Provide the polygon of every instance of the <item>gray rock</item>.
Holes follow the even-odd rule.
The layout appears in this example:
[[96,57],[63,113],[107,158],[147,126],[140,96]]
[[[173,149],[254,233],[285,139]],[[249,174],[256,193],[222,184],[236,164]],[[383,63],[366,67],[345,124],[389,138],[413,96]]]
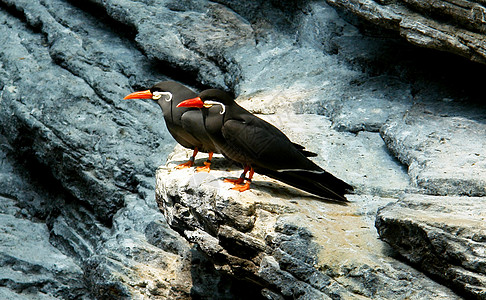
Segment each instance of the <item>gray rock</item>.
[[439,278],[459,290],[469,298],[486,299],[486,249],[485,242],[486,238],[485,205],[484,198],[466,197],[406,195],[397,202],[390,204],[379,210],[377,217],[376,226],[381,238],[388,243],[410,262],[430,274]]
[[23,295],[32,297],[45,295],[62,298],[78,298],[87,294],[87,290],[83,280],[83,272],[73,259],[63,254],[49,243],[49,234],[46,224],[36,223],[7,214],[0,214],[0,224],[2,224],[2,244],[0,248],[1,281],[3,286],[19,296]]
[[[1,106],[2,132],[6,136],[5,146],[36,171],[35,175],[45,178],[42,184],[57,191],[54,198],[36,195],[31,189],[7,184],[13,180],[2,182],[3,193],[14,191],[12,198],[18,200],[17,206],[26,218],[38,218],[44,228],[41,232],[46,243],[37,245],[47,254],[57,249],[75,263],[76,272],[59,272],[52,265],[38,279],[46,285],[52,284],[52,290],[38,289],[39,283],[29,279],[29,272],[37,280],[34,269],[26,269],[26,281],[40,297],[46,296],[71,298],[91,294],[89,297],[108,298],[154,297],[159,294],[168,297],[181,297],[217,295],[229,298],[230,281],[217,288],[221,281],[219,275],[206,264],[204,258],[192,253],[189,245],[165,225],[164,230],[154,225],[165,219],[155,207],[152,176],[156,166],[163,162],[174,143],[160,117],[160,109],[154,104],[141,101],[122,101],[123,96],[132,90],[130,86],[147,86],[155,80],[167,78],[152,69],[152,62],[133,46],[122,36],[115,34],[109,24],[101,23],[89,14],[65,2],[4,1],[9,8],[0,12],[1,23],[0,38],[4,44],[0,57]],[[163,232],[172,244],[159,248],[148,241],[157,242],[153,235]],[[4,261],[5,274],[16,273],[8,261]],[[19,285],[5,284],[13,295]],[[8,205],[4,207],[9,213],[17,214],[16,209]],[[205,276],[193,280],[191,275],[205,272]],[[11,246],[20,249],[28,249],[19,242]],[[73,296],[62,290],[73,290]],[[149,266],[148,261],[158,261]]]
[[381,129],[381,134],[388,148],[397,156],[400,161],[409,166],[408,172],[413,183],[424,189],[426,193],[438,195],[459,195],[486,196],[486,144],[486,127],[484,121],[484,109],[478,108],[473,114],[462,109],[452,110],[424,105],[417,105],[403,116],[398,116],[389,120]]
[[162,215],[133,196],[126,199],[126,209],[121,209],[114,219],[116,223],[110,230],[97,221],[92,212],[77,203],[70,203],[70,197],[55,189],[47,189],[20,166],[3,138],[0,165],[0,224],[3,229],[1,233],[0,262],[2,288],[0,294],[5,299],[78,299],[108,298],[127,299],[162,296],[170,298],[190,298],[193,294],[207,299],[213,296],[223,299],[232,299],[230,288],[234,285],[230,281],[222,279],[205,257],[192,250],[189,244],[167,226]]
[[[481,194],[481,178],[472,175],[484,169],[479,158],[472,173],[465,160],[454,156],[471,150],[463,143],[476,142],[474,129],[481,129],[483,110],[471,104],[474,94],[482,95],[481,82],[463,62],[428,55],[397,41],[365,36],[323,1],[110,1],[93,0],[82,4],[58,0],[31,1],[4,0],[0,1],[0,89],[1,150],[12,162],[1,164],[0,205],[4,221],[17,224],[12,228],[33,229],[44,237],[38,239],[42,255],[65,255],[70,267],[60,271],[47,260],[41,275],[25,268],[25,277],[1,286],[1,297],[174,298],[258,298],[260,285],[266,298],[277,299],[293,296],[390,298],[387,284],[398,298],[454,298],[455,294],[390,256],[393,252],[379,240],[372,227],[377,209],[406,192]],[[293,189],[261,177],[256,183],[256,194],[243,202],[219,189],[221,182],[198,174],[186,185],[183,181],[171,183],[162,206],[170,222],[170,228],[154,201],[154,171],[165,162],[175,143],[165,129],[158,107],[149,101],[122,101],[124,95],[169,77],[198,88],[221,87],[235,93],[239,102],[254,112],[262,113],[293,139],[319,154],[319,164],[357,187],[352,205],[346,208],[318,202]],[[449,126],[448,130],[438,132],[454,141],[447,149],[430,142],[435,137],[429,135],[432,126]],[[460,172],[439,177],[441,159],[451,159]],[[401,125],[401,116],[420,116],[410,129]],[[436,118],[427,119],[415,110],[425,104]],[[400,136],[406,130],[416,130],[416,140],[401,141]],[[195,203],[178,204],[178,189]],[[422,153],[413,150],[421,140],[428,145]],[[6,261],[2,266],[7,274],[17,274]],[[173,158],[183,160],[186,153],[178,148]],[[218,201],[200,203],[210,195],[216,195]],[[37,278],[48,280],[52,289],[38,283]],[[188,172],[176,174],[166,169],[177,181]],[[351,255],[357,248],[364,249],[362,257]],[[433,149],[446,151],[446,156],[438,157]],[[11,247],[26,248],[20,240]],[[424,164],[433,160],[437,166]],[[18,286],[32,288],[19,291]],[[234,279],[250,279],[245,283]]]
[[2,287],[0,291],[0,299],[67,299],[71,298],[88,299],[89,292],[84,282],[82,270],[73,258],[65,254],[50,243],[48,226],[44,222],[39,222],[39,218],[45,218],[49,205],[62,203],[62,195],[58,193],[53,193],[46,189],[24,169],[19,166],[3,136],[0,136],[0,225],[2,229],[0,233],[0,280]]
[[[378,195],[386,197],[393,197],[406,190],[415,190],[410,185],[409,178],[403,165],[392,156],[384,144],[378,133],[365,131],[355,133],[336,131],[333,124],[328,118],[318,115],[310,115],[304,114],[296,115],[287,113],[265,116],[260,116],[280,128],[292,141],[304,145],[308,150],[319,154],[316,159],[321,166],[340,178],[344,178],[355,187],[358,193]],[[359,160],[349,159],[350,153]],[[387,178],[386,182],[382,178]]]
[[[31,10],[36,12],[38,22],[44,22],[48,28],[48,42],[54,46],[65,41],[73,55],[68,58],[69,64],[77,65],[76,70],[89,67],[93,72],[87,73],[92,79],[75,76],[71,71],[56,64],[58,57],[52,57],[51,47],[47,49],[43,36],[26,30],[25,26],[8,15],[4,15],[5,20],[11,27],[2,27],[4,41],[11,51],[4,51],[2,56],[5,73],[18,75],[3,78],[4,88],[2,94],[2,119],[10,119],[2,129],[12,146],[36,154],[36,159],[46,165],[52,166],[52,174],[77,198],[92,206],[99,217],[108,220],[122,203],[123,193],[118,186],[125,186],[129,189],[151,173],[145,166],[164,159],[156,154],[173,145],[162,122],[148,122],[159,118],[158,110],[151,110],[147,103],[121,101],[124,91],[130,90],[126,80],[120,82],[121,73],[114,70],[92,67],[91,59],[82,46],[83,40],[80,35],[75,33],[76,27],[71,30],[67,30],[53,19],[46,7],[30,3],[25,8],[27,14]],[[93,36],[84,36],[91,41],[103,38],[103,32],[93,25]],[[59,17],[73,18],[78,17],[64,9],[58,9]],[[112,48],[123,47],[123,40],[113,37]],[[147,146],[153,151],[151,156],[144,150]],[[117,87],[116,99],[110,90]],[[145,134],[137,134],[143,126]],[[130,116],[129,110],[140,115]],[[112,59],[125,59],[114,55]],[[86,168],[76,168],[80,163]],[[130,61],[132,56],[127,56],[125,60]],[[19,5],[24,2],[15,2]],[[127,136],[133,137],[125,140]]]
[[470,1],[466,0],[454,2],[444,1],[433,2],[420,0],[400,1],[376,1],[354,0],[350,1],[334,0],[326,0],[332,5],[350,12],[371,23],[395,32],[411,43],[420,46],[449,52],[463,56],[475,62],[486,63],[486,55],[484,37],[484,13],[486,9],[483,3],[479,1]]
[[231,68],[231,62],[225,58],[224,53],[229,52],[236,47],[246,43],[253,43],[251,26],[242,18],[235,14],[225,6],[208,1],[178,2],[170,1],[164,5],[157,1],[142,2],[134,4],[127,2],[121,4],[117,1],[92,1],[105,7],[108,14],[114,19],[131,27],[136,30],[136,41],[149,58],[167,63],[188,74],[195,73],[197,78],[201,83],[226,88],[232,79],[226,71]]
[[367,195],[349,195],[350,205],[342,205],[322,201],[264,176],[255,175],[252,190],[241,193],[230,189],[232,185],[221,180],[225,177],[237,177],[241,171],[219,157],[214,157],[211,173],[196,173],[192,170],[174,170],[175,165],[188,158],[190,151],[176,149],[166,166],[161,166],[157,172],[157,184],[156,195],[159,206],[171,226],[200,248],[211,260],[220,271],[232,276],[257,283],[265,291],[261,292],[272,300],[290,297],[301,299],[355,298],[360,296],[377,299],[399,298],[458,299],[455,294],[412,268],[389,257],[390,249],[378,239],[377,233],[373,229],[376,208],[394,200]]

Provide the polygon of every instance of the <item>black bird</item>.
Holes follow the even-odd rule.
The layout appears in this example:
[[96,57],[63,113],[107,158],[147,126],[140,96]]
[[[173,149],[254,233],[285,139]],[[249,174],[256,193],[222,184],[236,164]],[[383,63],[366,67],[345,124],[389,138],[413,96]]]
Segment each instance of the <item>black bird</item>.
[[[236,185],[234,189],[244,191],[249,189],[254,171],[266,175],[313,194],[330,200],[347,201],[344,194],[353,190],[352,186],[330,174],[306,157],[317,155],[304,150],[302,146],[291,142],[287,136],[274,126],[252,114],[237,104],[231,96],[223,91],[214,89],[204,91],[197,97],[181,102],[177,107],[199,107],[203,113],[205,127],[217,150],[225,156],[244,165],[244,171],[238,180],[225,180],[232,182]],[[245,177],[249,170],[249,177]],[[246,180],[246,184],[240,185]]]
[[171,81],[164,81],[156,84],[148,90],[135,92],[128,95],[123,99],[151,99],[157,102],[162,110],[166,125],[170,133],[178,143],[187,148],[194,149],[193,154],[188,162],[178,165],[177,168],[180,169],[187,167],[191,167],[194,163],[195,157],[199,151],[209,153],[209,159],[204,163],[205,167],[198,167],[196,171],[205,171],[209,172],[213,153],[216,152],[212,141],[206,132],[204,126],[202,113],[199,109],[189,108],[176,108],[179,103],[186,99],[196,97],[197,93],[177,82]]

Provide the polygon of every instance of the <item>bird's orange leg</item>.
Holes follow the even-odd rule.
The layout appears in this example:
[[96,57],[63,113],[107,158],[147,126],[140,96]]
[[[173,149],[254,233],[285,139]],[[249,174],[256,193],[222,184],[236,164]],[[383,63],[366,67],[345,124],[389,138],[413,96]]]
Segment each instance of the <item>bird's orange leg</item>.
[[196,169],[197,172],[210,172],[211,161],[213,156],[213,152],[209,152],[209,156],[206,162],[204,162],[204,166],[198,167]]
[[234,190],[236,190],[242,192],[250,189],[250,186],[254,172],[253,168],[251,166],[250,170],[248,179],[247,177],[246,179],[246,183],[242,185],[238,185],[232,188]]
[[236,185],[239,184],[243,183],[247,172],[248,172],[249,168],[248,166],[245,166],[243,172],[238,179],[230,179],[228,178],[224,179],[224,182],[228,182]]
[[187,162],[185,163],[180,164],[175,167],[177,169],[182,169],[192,167],[194,164],[195,156],[197,155],[198,151],[197,147],[196,147],[193,152],[193,154]]

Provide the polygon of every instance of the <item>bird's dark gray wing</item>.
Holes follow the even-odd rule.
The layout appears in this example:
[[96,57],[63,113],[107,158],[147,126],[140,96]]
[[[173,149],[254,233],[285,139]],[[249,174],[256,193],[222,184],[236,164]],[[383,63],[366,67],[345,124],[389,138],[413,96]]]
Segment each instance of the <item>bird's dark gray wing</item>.
[[222,128],[222,133],[227,142],[235,149],[244,154],[253,165],[275,170],[284,169],[298,169],[322,171],[322,169],[305,157],[305,155],[278,129],[269,123],[254,116],[245,120],[237,120],[231,119],[226,121]]

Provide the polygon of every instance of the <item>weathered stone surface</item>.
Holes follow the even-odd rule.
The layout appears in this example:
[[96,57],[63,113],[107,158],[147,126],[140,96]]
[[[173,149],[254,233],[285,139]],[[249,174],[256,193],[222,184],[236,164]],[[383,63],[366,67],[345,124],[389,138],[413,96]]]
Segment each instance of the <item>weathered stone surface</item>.
[[252,190],[242,193],[231,190],[232,184],[222,182],[223,177],[237,177],[241,170],[218,157],[213,159],[213,168],[210,173],[194,173],[194,169],[174,170],[175,165],[186,159],[190,153],[178,150],[171,157],[168,164],[157,171],[157,202],[172,227],[194,243],[213,260],[218,269],[233,276],[257,283],[271,300],[291,297],[303,299],[357,298],[361,297],[379,299],[400,298],[457,299],[454,293],[414,270],[388,256],[389,251],[386,244],[377,239],[377,235],[373,228],[374,217],[377,207],[394,200],[366,195],[350,195],[349,205],[324,202],[264,176],[255,175]]
[[486,204],[484,198],[472,197],[432,196],[418,195],[406,195],[398,201],[390,204],[379,210],[376,222],[376,226],[381,238],[387,242],[408,260],[426,272],[443,280],[463,293],[469,298],[486,299]]
[[97,221],[92,212],[72,201],[71,197],[52,186],[46,189],[46,184],[55,180],[49,176],[40,182],[21,167],[4,138],[0,135],[2,148],[0,152],[0,224],[2,229],[0,233],[0,282],[2,287],[0,294],[2,299],[80,299],[107,298],[127,299],[156,297],[175,298],[190,298],[195,295],[207,298],[213,296],[223,299],[232,299],[232,283],[220,277],[207,259],[192,249],[186,241],[169,228],[161,214],[133,196],[125,199],[126,208],[119,210],[110,229]]
[[[69,24],[78,22],[83,12],[72,13],[67,7],[61,6],[53,8],[29,2],[24,5],[27,18],[35,18],[38,26],[46,26],[47,37],[33,32],[15,18],[3,13],[3,21],[8,25],[2,27],[2,42],[9,51],[2,51],[3,81],[1,118],[7,120],[2,129],[12,146],[36,155],[36,159],[52,167],[52,172],[74,196],[92,206],[99,217],[109,219],[123,201],[123,191],[118,187],[123,186],[131,189],[150,175],[150,169],[144,167],[164,160],[155,154],[173,146],[162,122],[147,122],[158,118],[158,112],[143,102],[118,101],[129,87],[128,80],[117,67],[118,60],[132,62],[136,53],[126,51],[132,48],[122,39],[113,35],[107,36],[106,29],[96,26],[93,18],[85,20],[91,24]],[[101,39],[110,44],[111,55],[96,59],[101,47],[100,43],[87,47]],[[68,31],[50,14],[55,10],[62,23],[72,25]],[[154,155],[148,156],[146,150],[148,146]],[[117,56],[117,52],[129,52],[124,56]],[[143,127],[145,134],[137,134]],[[89,35],[80,35],[87,30]],[[15,6],[24,4],[16,1]],[[61,42],[69,45],[61,47]],[[80,164],[86,167],[77,168]],[[93,66],[97,61],[99,65]]]
[[459,114],[455,111],[419,105],[408,111],[405,115],[390,119],[381,129],[381,134],[387,146],[401,162],[409,166],[408,171],[411,179],[416,185],[425,189],[426,193],[438,195],[453,195],[486,196],[486,127],[484,114],[485,110],[478,107],[474,114],[465,112]]
[[175,1],[153,1],[133,3],[129,1],[103,1],[97,0],[93,2],[105,7],[107,13],[114,19],[134,29],[136,33],[136,41],[148,58],[163,62],[185,72],[194,74],[201,83],[219,87],[226,87],[233,81],[227,69],[232,68],[231,61],[228,61],[224,54],[247,43],[254,44],[253,31],[248,22],[223,5],[209,1],[185,1],[180,3]]
[[44,222],[38,222],[39,218],[45,218],[49,205],[60,200],[60,194],[49,192],[36,180],[30,177],[27,172],[17,165],[12,153],[12,149],[6,143],[4,137],[0,135],[0,256],[0,299],[44,299],[75,298],[84,299],[89,294],[87,287],[84,283],[82,270],[73,258],[66,255],[49,243],[49,229]]
[[[302,291],[310,297],[338,294],[374,298],[390,298],[381,287],[389,278],[400,297],[454,297],[450,291],[428,280],[424,275],[393,259],[371,229],[377,207],[392,201],[402,193],[465,193],[469,184],[473,195],[481,192],[481,177],[471,176],[475,172],[483,175],[482,152],[471,171],[461,159],[452,160],[461,172],[440,177],[441,168],[419,163],[433,161],[442,165],[443,159],[472,150],[463,144],[474,141],[474,124],[482,125],[483,107],[471,104],[474,96],[483,94],[481,81],[463,61],[439,58],[398,41],[366,36],[342,18],[323,1],[125,1],[1,0],[0,5],[0,120],[1,146],[12,158],[10,163],[1,163],[0,202],[5,222],[17,223],[13,228],[32,228],[46,236],[37,241],[43,255],[64,255],[71,266],[57,275],[55,266],[47,264],[40,277],[33,269],[17,282],[29,282],[21,292],[13,281],[0,284],[0,294],[6,298],[51,298],[69,294],[81,298],[235,298],[235,294],[257,299],[253,282],[272,282],[262,290],[265,297],[278,299]],[[268,114],[266,118],[320,156],[318,163],[358,187],[351,210],[327,204],[322,207],[304,199],[311,217],[292,219],[295,204],[286,201],[303,195],[289,188],[274,196],[276,183],[257,182],[257,199],[268,197],[271,203],[257,200],[263,208],[240,203],[235,197],[216,207],[197,207],[204,213],[193,220],[189,209],[186,219],[171,219],[172,226],[205,220],[203,229],[179,234],[169,227],[154,201],[154,171],[165,162],[175,143],[167,133],[156,104],[140,101],[122,101],[122,97],[135,89],[142,89],[168,77],[201,89],[207,86],[226,88],[235,93],[239,102],[253,111]],[[251,276],[251,283],[235,282],[214,269],[214,259],[209,260],[187,240],[197,243],[207,253],[227,252],[230,265],[215,263],[223,272]],[[445,157],[436,155],[432,136],[426,138],[432,126],[449,126],[449,131],[438,131],[452,141]],[[350,244],[342,240],[354,240],[355,229],[332,226],[356,222],[355,211],[365,219],[363,229],[372,242]],[[383,246],[386,251],[373,263],[360,261],[344,262],[356,249],[353,244],[380,253]],[[437,118],[420,118],[411,128],[399,125],[401,116],[415,115],[417,106],[425,105]],[[406,130],[417,131],[416,138],[430,146],[421,153],[414,151],[417,141],[399,139]],[[330,227],[329,240],[315,240],[319,231],[308,222]],[[248,234],[266,226],[261,216],[268,216],[269,240]],[[2,239],[17,242],[13,247],[26,248],[23,240],[11,239],[11,230]],[[53,289],[43,288],[33,278],[47,278]],[[319,208],[332,215],[327,219],[318,219]],[[6,274],[15,274],[15,266],[3,265]],[[199,176],[190,189],[197,194]],[[247,260],[261,255],[260,262]],[[311,262],[320,261],[317,271]],[[303,254],[299,247],[311,250]]]
[[[59,270],[47,260],[41,275],[37,276],[37,266],[25,269],[26,277],[5,281],[3,290],[8,297],[23,291],[27,298],[31,292],[38,296],[71,298],[85,296],[89,298],[180,297],[219,295],[223,298],[231,298],[229,290],[231,283],[224,282],[204,258],[191,250],[191,246],[165,224],[154,226],[164,219],[154,204],[153,173],[157,165],[163,162],[175,143],[169,136],[161,119],[159,107],[142,101],[122,101],[123,96],[131,90],[131,85],[148,85],[154,80],[166,78],[153,69],[151,62],[123,36],[115,33],[112,23],[103,23],[84,11],[63,1],[38,2],[26,1],[4,1],[0,13],[0,38],[4,46],[0,55],[0,81],[2,89],[0,97],[2,126],[0,131],[7,137],[0,143],[21,160],[27,160],[26,166],[34,169],[35,175],[46,179],[40,185],[56,190],[55,197],[37,195],[23,185],[17,185],[9,175],[2,183],[1,195],[13,195],[1,200],[15,199],[14,204],[5,206],[9,214],[15,215],[22,211],[16,224],[26,233],[34,231],[43,234],[36,245],[42,249],[35,254],[49,256],[56,249],[69,257],[75,271]],[[12,241],[11,247],[28,256],[28,249],[35,249],[26,237]],[[17,263],[4,260],[2,264],[6,274],[16,274]],[[156,233],[162,233],[171,244],[154,246]],[[38,226],[30,225],[30,219],[41,222]],[[6,217],[3,223],[7,223],[14,217]],[[54,287],[44,289],[43,285]],[[6,232],[7,239],[12,233]]]
[[2,224],[2,236],[0,250],[1,279],[2,286],[17,292],[18,297],[23,296],[32,297],[45,295],[62,298],[76,298],[87,294],[87,289],[82,280],[83,272],[75,262],[50,244],[48,230],[45,224],[33,222],[7,214],[0,214],[0,224]]
[[[378,133],[363,131],[356,133],[335,131],[332,123],[328,118],[318,115],[296,114],[276,114],[261,117],[274,124],[284,132],[291,140],[301,144],[311,151],[318,154],[317,160],[324,169],[329,170],[339,178],[344,178],[357,189],[358,193],[378,195],[385,197],[392,197],[406,190],[410,191],[415,189],[410,183],[409,178],[406,174],[406,169],[388,151]],[[354,157],[360,157],[355,160],[349,159],[351,152]],[[386,182],[382,178],[387,178]]]
[[486,8],[481,1],[451,1],[443,0],[439,1],[409,0],[404,1],[358,0],[345,1],[341,0],[326,0],[332,5],[348,11],[374,24],[396,32],[413,44],[449,52],[463,56],[475,62],[486,63],[485,14]]

